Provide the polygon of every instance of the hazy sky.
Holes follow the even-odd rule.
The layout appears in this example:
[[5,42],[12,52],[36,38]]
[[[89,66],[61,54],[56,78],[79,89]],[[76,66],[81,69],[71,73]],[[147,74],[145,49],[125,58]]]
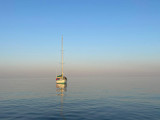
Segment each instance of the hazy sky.
[[0,77],[15,76],[55,76],[56,67],[60,71],[61,36],[63,33],[64,39],[64,60],[65,62],[64,67],[64,72],[70,76],[79,75],[79,76],[88,75],[114,75],[118,74],[135,75],[160,75],[160,1],[158,0],[1,0],[0,3]]

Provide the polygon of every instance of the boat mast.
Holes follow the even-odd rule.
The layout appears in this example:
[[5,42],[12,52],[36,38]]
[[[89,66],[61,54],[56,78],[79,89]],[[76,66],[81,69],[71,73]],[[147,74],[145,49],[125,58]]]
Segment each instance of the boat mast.
[[63,77],[63,34],[62,36],[62,79]]

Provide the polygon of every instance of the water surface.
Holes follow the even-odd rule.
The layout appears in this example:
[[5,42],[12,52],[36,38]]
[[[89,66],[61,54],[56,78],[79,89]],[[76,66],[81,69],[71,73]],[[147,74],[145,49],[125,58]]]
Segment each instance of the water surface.
[[81,120],[79,119],[90,120],[140,120],[160,120],[160,79],[157,77],[112,77],[100,78],[90,77],[68,78],[68,85],[56,85],[55,81],[55,77],[51,78],[20,78],[0,79],[0,120],[62,120],[60,119],[69,120]]

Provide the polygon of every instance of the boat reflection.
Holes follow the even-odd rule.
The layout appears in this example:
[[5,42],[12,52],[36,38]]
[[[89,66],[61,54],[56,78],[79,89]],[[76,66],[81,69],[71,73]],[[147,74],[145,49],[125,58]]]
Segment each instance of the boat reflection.
[[63,93],[67,91],[67,84],[56,84],[56,89],[57,87],[56,91],[58,94],[57,95],[63,96],[65,94]]
[[55,95],[60,96],[61,96],[61,103],[60,110],[61,112],[60,113],[61,117],[65,120],[63,109],[63,101],[64,97],[63,99],[64,95],[64,92],[68,91],[67,90],[67,84],[56,84],[56,90],[57,94]]

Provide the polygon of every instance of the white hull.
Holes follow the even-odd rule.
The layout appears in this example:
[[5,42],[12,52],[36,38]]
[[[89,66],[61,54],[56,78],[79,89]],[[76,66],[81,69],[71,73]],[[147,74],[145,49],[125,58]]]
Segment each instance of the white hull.
[[66,82],[66,80],[64,79],[59,79],[61,80],[57,80],[56,83],[61,84],[65,84]]

